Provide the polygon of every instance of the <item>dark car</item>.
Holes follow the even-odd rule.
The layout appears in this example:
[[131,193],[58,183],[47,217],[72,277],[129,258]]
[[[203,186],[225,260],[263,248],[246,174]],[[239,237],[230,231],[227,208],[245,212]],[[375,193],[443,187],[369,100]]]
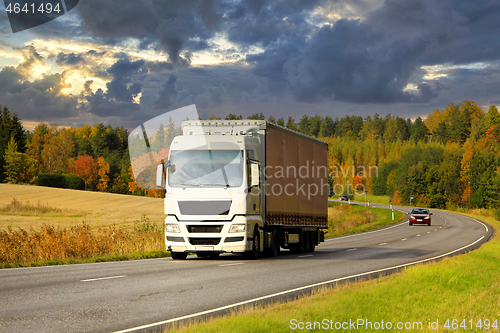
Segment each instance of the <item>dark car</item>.
[[417,223],[423,224],[427,224],[429,227],[431,224],[431,216],[432,214],[428,209],[424,208],[415,208],[409,213],[410,217],[409,220],[409,224],[410,226]]
[[346,195],[341,195],[340,197],[340,201],[349,201],[349,197]]

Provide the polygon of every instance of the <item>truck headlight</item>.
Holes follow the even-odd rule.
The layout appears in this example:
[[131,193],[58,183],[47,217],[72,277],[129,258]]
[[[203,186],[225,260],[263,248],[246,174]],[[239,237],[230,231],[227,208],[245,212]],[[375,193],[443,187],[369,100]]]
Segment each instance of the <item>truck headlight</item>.
[[229,233],[238,233],[245,232],[246,230],[246,224],[232,224],[230,228]]
[[168,233],[180,233],[181,231],[179,227],[179,225],[175,224],[165,224],[165,231]]

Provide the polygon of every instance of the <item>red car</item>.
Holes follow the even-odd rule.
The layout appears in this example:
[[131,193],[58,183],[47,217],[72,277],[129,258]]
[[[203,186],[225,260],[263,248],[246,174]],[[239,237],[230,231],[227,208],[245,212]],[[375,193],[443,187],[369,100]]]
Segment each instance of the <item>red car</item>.
[[409,220],[409,224],[410,226],[417,223],[426,224],[429,226],[431,225],[431,216],[432,214],[428,209],[424,208],[415,208],[409,213],[410,216]]

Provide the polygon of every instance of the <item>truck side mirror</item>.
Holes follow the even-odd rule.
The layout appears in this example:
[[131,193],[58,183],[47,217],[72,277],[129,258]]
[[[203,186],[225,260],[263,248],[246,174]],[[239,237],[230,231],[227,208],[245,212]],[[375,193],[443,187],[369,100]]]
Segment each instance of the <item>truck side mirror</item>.
[[170,161],[168,159],[165,163],[162,159],[162,163],[157,166],[156,177],[156,186],[165,189],[166,187],[166,169],[170,167],[176,167],[172,165],[170,165]]
[[251,182],[250,187],[254,187],[259,186],[260,182],[260,178],[259,165],[256,163],[252,163],[250,164],[251,168]]
[[156,177],[156,186],[161,188],[165,188],[165,170],[164,163],[162,163],[157,166]]

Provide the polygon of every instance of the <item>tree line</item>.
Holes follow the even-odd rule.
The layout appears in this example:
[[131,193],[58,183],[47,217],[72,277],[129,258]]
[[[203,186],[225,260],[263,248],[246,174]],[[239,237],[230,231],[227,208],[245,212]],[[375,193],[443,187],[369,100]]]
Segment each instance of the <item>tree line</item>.
[[[418,116],[414,121],[389,114],[383,117],[377,114],[365,117],[348,115],[338,118],[304,115],[297,121],[292,117],[276,119],[271,115],[267,121],[325,140],[329,143],[329,167],[332,184],[344,194],[364,189],[366,193],[391,196],[394,204],[408,204],[411,197],[417,205],[436,207],[457,206],[464,207],[499,208],[500,188],[500,115],[494,104],[486,111],[472,101],[464,101],[458,104],[450,104],[443,110],[436,110],[423,119]],[[147,193],[135,184],[131,172],[126,129],[102,124],[77,128],[60,128],[41,123],[31,132],[24,130],[17,115],[0,106],[0,182],[33,182],[39,173],[73,173],[83,177],[88,190],[145,195],[159,195],[154,191]],[[246,118],[266,120],[263,113],[257,113]],[[224,119],[231,120],[244,119],[241,115],[230,114]],[[368,174],[367,170],[377,170]],[[212,115],[211,119],[220,119]]]

